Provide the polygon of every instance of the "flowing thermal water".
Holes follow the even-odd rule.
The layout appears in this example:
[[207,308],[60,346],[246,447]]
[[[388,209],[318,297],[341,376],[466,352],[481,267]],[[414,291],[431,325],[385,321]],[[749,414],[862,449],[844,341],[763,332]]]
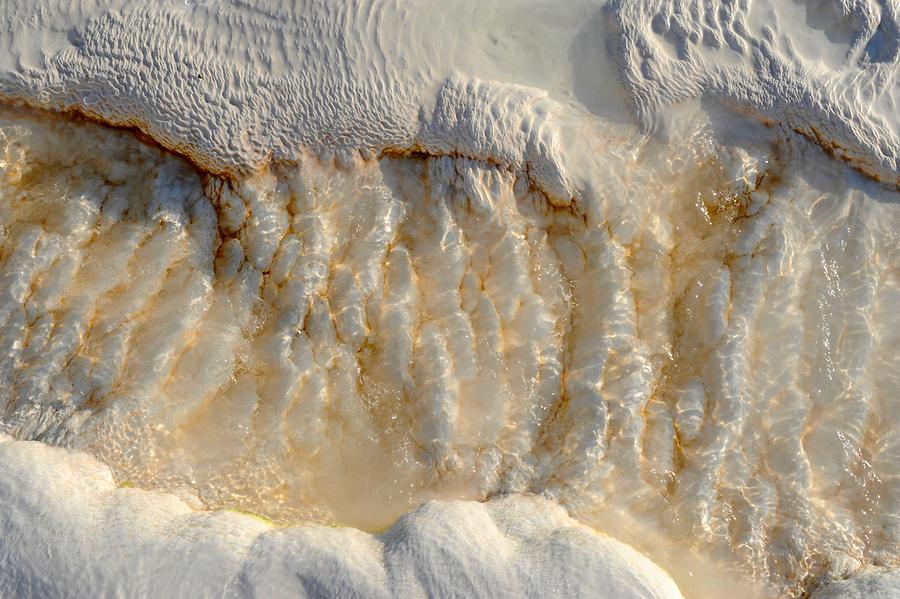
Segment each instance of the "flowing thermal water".
[[[8,515],[0,515],[0,592],[65,595],[69,578],[83,576],[86,590],[154,595],[174,589],[229,595],[299,592],[311,595],[490,595],[606,593],[616,597],[798,596],[854,574],[888,586],[900,559],[900,197],[891,178],[891,147],[849,129],[773,104],[765,118],[711,98],[657,97],[642,77],[676,88],[711,72],[658,64],[690,55],[693,38],[660,6],[651,29],[675,47],[629,67],[633,52],[654,53],[623,42],[621,71],[646,112],[642,129],[623,114],[589,105],[618,102],[583,75],[572,75],[580,103],[558,104],[529,89],[450,77],[437,89],[430,120],[409,144],[390,143],[378,151],[306,151],[258,164],[224,141],[206,147],[173,124],[167,138],[143,108],[141,129],[192,162],[118,129],[22,108],[0,109],[0,496]],[[652,10],[613,3],[623,31]],[[118,125],[135,123],[104,114],[91,90],[78,110]],[[134,541],[133,557],[112,551],[118,534]],[[778,17],[774,9],[751,11],[750,23]],[[41,553],[59,530],[73,540]],[[134,568],[148,581],[119,587]],[[189,573],[178,562],[202,554],[202,561]],[[169,570],[177,587],[157,579]]]

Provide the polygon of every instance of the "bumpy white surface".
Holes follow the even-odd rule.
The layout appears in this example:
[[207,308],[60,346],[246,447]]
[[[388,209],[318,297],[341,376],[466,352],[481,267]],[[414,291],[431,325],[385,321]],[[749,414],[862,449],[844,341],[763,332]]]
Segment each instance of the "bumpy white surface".
[[[452,57],[465,54],[474,62],[479,51],[466,44],[481,33],[491,9],[475,12],[463,2],[401,5],[366,0],[341,3],[319,0],[304,2],[156,2],[43,0],[38,2],[9,2],[0,7],[0,27],[5,28],[5,47],[0,54],[0,95],[42,107],[76,110],[110,123],[138,127],[165,146],[186,155],[210,170],[231,172],[255,168],[271,160],[295,160],[308,148],[346,164],[387,151],[423,150],[435,154],[450,153],[526,168],[551,195],[570,197],[551,126],[553,106],[540,89],[518,87],[456,75]],[[573,6],[557,29],[577,25],[580,11]],[[447,23],[444,35],[437,39],[429,32],[436,23]],[[511,55],[511,48],[502,48],[500,55]],[[495,57],[485,62],[504,64]]]
[[[58,443],[91,451],[110,465],[118,481],[182,492],[195,508],[243,508],[285,522],[309,519],[379,530],[428,499],[485,499],[499,493],[538,492],[563,504],[579,520],[626,540],[669,570],[687,595],[719,597],[724,591],[751,596],[727,571],[766,582],[774,595],[850,575],[865,565],[895,566],[900,558],[900,216],[897,195],[841,168],[784,129],[798,129],[855,166],[890,182],[897,175],[894,8],[872,3],[846,4],[854,18],[819,35],[817,11],[806,25],[801,4],[618,3],[541,8],[536,3],[514,7],[533,30],[507,31],[510,6],[472,8],[468,3],[43,2],[4,3],[0,93],[41,106],[80,111],[115,124],[132,124],[216,174],[204,175],[126,135],[11,112],[1,115],[0,421],[16,437]],[[249,520],[197,511],[198,535],[217,552],[195,577],[222,577],[216,561],[235,565],[228,538],[244,537]],[[326,559],[343,560],[334,545],[382,550],[363,532],[304,528],[313,578]],[[619,65],[641,118],[665,135],[668,147],[627,127],[604,47],[619,52]],[[87,519],[102,530],[72,536],[97,542],[140,534],[140,527],[109,512]],[[65,564],[74,579],[76,553],[11,559],[10,586],[27,578],[32,563],[52,570]],[[708,101],[723,98],[789,126],[766,131]],[[274,553],[257,564],[258,584],[287,584]],[[329,585],[363,585],[384,576],[384,569],[329,577]],[[567,571],[580,590],[592,589],[593,567]],[[417,556],[434,528],[402,535]],[[578,560],[614,564],[616,551],[598,550]],[[82,506],[72,503],[60,526],[78,526]],[[534,557],[549,570],[569,567],[549,554]],[[695,104],[663,110],[676,101],[700,96],[708,115]],[[480,523],[483,506],[452,504]],[[37,480],[34,493],[52,497],[50,479]],[[12,489],[1,507],[29,500]],[[50,467],[69,453],[39,453]],[[841,73],[826,77],[809,55]],[[497,565],[485,580],[509,580]],[[148,506],[155,496],[122,492]],[[466,562],[474,573],[494,562]],[[328,592],[321,577],[307,590]],[[21,512],[20,532],[36,512]]]
[[0,594],[11,597],[66,597],[76,595],[147,597],[271,597],[495,597],[600,596],[615,599],[680,599],[678,588],[664,572],[633,549],[571,520],[562,508],[537,497],[511,497],[482,504],[471,502],[434,502],[409,513],[388,530],[375,536],[350,528],[298,527],[278,529],[249,516],[232,512],[197,512],[175,495],[117,487],[108,468],[91,457],[38,443],[15,441],[0,434],[0,539]]
[[728,3],[709,0],[614,0],[608,10],[620,31],[618,60],[641,117],[650,122],[655,111],[687,98],[719,98],[753,109],[774,122],[791,127],[867,173],[896,186],[900,184],[900,4],[895,0],[737,0]]
[[[605,54],[579,38],[596,38],[595,46],[616,46],[617,62],[639,115],[648,122],[656,110],[687,98],[717,97],[745,106],[801,132],[869,174],[899,185],[900,35],[897,0],[745,1],[719,3],[714,0],[575,2],[549,10],[538,2],[480,7],[466,2],[416,3],[261,0],[217,2],[164,0],[152,3],[123,0],[40,0],[6,3],[0,9],[5,45],[0,54],[0,94],[39,106],[78,110],[108,122],[139,127],[163,144],[216,171],[240,170],[274,160],[293,160],[309,147],[345,162],[390,150],[418,149],[533,166],[553,179],[565,178],[548,121],[553,113],[542,91],[479,81],[483,76],[550,89],[590,107],[617,104]],[[519,12],[523,23],[540,23],[543,31],[508,33],[505,12]],[[569,43],[570,58],[563,62],[553,54]]]

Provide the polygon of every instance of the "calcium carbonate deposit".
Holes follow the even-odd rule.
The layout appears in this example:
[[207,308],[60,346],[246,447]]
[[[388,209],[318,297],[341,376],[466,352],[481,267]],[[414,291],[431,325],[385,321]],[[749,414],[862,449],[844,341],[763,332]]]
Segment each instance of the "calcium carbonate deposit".
[[899,7],[895,0],[630,2],[408,3],[247,0],[172,2],[25,0],[0,6],[0,320],[0,596],[608,597],[612,598],[831,597],[900,593],[900,234]]

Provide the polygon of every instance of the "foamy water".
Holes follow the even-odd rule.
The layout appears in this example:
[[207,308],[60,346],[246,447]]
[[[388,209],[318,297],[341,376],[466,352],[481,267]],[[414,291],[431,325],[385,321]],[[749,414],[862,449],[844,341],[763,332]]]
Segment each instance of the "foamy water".
[[[900,558],[900,194],[896,191],[895,14],[867,5],[820,17],[763,1],[720,10],[700,2],[691,17],[652,2],[523,9],[523,21],[544,23],[528,35],[463,3],[435,12],[367,6],[309,6],[319,20],[276,6],[177,4],[167,13],[125,3],[117,13],[89,3],[30,18],[28,6],[0,9],[15,29],[1,58],[0,90],[7,97],[135,127],[194,164],[121,130],[15,107],[0,111],[0,434],[0,556],[0,591],[21,595],[82,593],[355,596],[493,596],[796,597],[849,577],[823,593],[854,592],[852,584],[890,586]],[[42,18],[51,31],[38,48],[23,41]],[[432,17],[449,27],[442,38],[425,35]]]

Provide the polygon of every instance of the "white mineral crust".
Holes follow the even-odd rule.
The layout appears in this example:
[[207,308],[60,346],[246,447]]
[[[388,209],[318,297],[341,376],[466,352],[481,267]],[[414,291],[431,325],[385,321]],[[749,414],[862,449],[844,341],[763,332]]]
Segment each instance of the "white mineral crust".
[[[0,178],[0,596],[682,597],[872,596],[899,593],[900,537],[900,101],[898,0],[663,0],[495,2],[9,0],[0,8]],[[138,134],[70,118],[73,113]]]

